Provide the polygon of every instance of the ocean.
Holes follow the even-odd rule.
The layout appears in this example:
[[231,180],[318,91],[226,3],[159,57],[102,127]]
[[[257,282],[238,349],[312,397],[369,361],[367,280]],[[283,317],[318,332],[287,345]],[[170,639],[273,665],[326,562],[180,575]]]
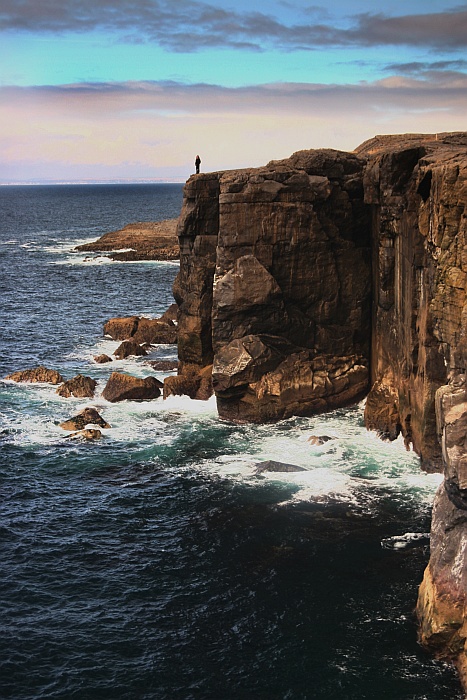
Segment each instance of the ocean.
[[[421,472],[417,457],[399,442],[384,443],[363,427],[363,404],[316,417],[286,419],[275,425],[234,425],[217,419],[214,400],[199,402],[182,397],[110,404],[99,396],[112,369],[137,375],[165,377],[136,357],[99,366],[92,357],[114,351],[119,343],[103,336],[103,325],[110,317],[133,315],[159,316],[172,302],[171,286],[178,269],[178,262],[114,262],[102,255],[74,252],[74,247],[132,222],[177,217],[182,202],[182,185],[117,185],[8,186],[0,188],[1,330],[0,376],[43,364],[69,378],[81,372],[98,380],[97,396],[90,400],[60,398],[53,387],[0,381],[0,610],[0,697],[5,700],[374,700],[454,700],[463,696],[453,669],[427,655],[418,645],[414,612],[418,586],[428,559],[431,502],[441,477]],[[58,424],[88,406],[95,406],[111,426],[98,443],[72,441]],[[256,464],[271,459],[306,467],[307,472],[256,474]],[[155,346],[150,359],[175,359],[176,346]],[[307,442],[312,434],[332,437],[320,447]]]

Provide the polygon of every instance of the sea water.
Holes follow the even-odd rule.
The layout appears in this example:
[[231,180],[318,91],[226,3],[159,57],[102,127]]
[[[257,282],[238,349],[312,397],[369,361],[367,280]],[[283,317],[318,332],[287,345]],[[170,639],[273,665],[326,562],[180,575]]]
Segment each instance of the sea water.
[[[17,700],[53,698],[67,700],[351,700],[442,700],[463,697],[453,669],[432,659],[418,646],[413,609],[428,554],[431,503],[441,477],[420,472],[418,459],[399,442],[385,443],[363,428],[363,404],[312,418],[292,418],[271,426],[234,425],[218,419],[214,400],[199,402],[183,397],[111,405],[100,396],[111,370],[164,379],[140,358],[95,365],[93,356],[114,351],[119,344],[103,336],[103,324],[109,317],[132,315],[158,316],[172,303],[171,286],[178,269],[178,262],[115,263],[103,255],[76,252],[74,247],[132,222],[177,217],[182,199],[181,185],[0,187],[1,332],[0,375],[43,364],[70,378],[81,372],[98,380],[95,399],[59,398],[53,386],[0,382],[0,611],[0,698]],[[93,405],[111,426],[98,443],[71,441],[58,423]],[[267,459],[291,463],[307,469],[296,473],[257,473],[256,466]],[[150,359],[176,359],[176,346],[155,347]],[[313,434],[332,438],[319,447],[309,443]]]

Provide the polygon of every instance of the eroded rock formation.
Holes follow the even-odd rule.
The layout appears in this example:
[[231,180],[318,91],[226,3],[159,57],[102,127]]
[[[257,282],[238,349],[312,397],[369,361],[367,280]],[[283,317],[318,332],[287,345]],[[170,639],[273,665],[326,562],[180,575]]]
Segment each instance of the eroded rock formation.
[[304,151],[261,168],[193,176],[187,184],[178,228],[181,268],[173,290],[179,309],[179,373],[183,378],[184,368],[213,366],[212,377],[220,415],[229,419],[260,421],[319,412],[357,400],[368,392],[365,415],[366,425],[390,440],[400,435],[419,454],[424,468],[446,472],[434,508],[430,559],[417,606],[421,627],[421,640],[439,656],[455,661],[467,688],[467,616],[465,609],[467,590],[467,405],[465,377],[467,366],[467,133],[375,137],[350,154],[330,150]]
[[181,269],[173,291],[179,306],[179,372],[183,376],[185,365],[213,366],[213,381],[220,416],[235,420],[266,421],[294,414],[304,415],[352,402],[364,396],[368,388],[368,368],[371,320],[370,307],[371,292],[370,215],[363,201],[363,172],[366,160],[333,150],[302,152],[285,161],[275,161],[263,168],[195,176],[187,182],[179,226]]
[[142,222],[129,224],[119,231],[106,233],[96,241],[78,246],[75,250],[83,252],[109,252],[109,257],[115,260],[126,261],[149,260],[168,260],[179,259],[179,247],[176,232],[177,222],[176,218],[158,222]]

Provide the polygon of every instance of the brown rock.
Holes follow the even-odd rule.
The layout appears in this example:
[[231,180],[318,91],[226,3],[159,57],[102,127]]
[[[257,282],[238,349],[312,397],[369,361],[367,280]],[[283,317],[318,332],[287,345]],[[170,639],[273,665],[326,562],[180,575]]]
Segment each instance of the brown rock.
[[191,399],[202,400],[207,400],[213,395],[212,372],[212,366],[202,367],[202,368],[197,365],[185,365],[180,375],[168,377],[164,380],[164,399],[171,395],[188,395]]
[[117,402],[125,400],[135,400],[139,401],[155,399],[161,395],[160,386],[161,383],[153,377],[148,377],[144,379],[113,371],[106,385],[102,394],[103,398],[110,402]]
[[94,356],[94,361],[98,364],[102,364],[110,362],[112,362],[112,358],[105,354],[100,354],[102,355]]
[[104,326],[104,334],[109,336],[116,340],[126,340],[130,339],[139,345],[145,344],[175,344],[177,341],[177,327],[174,323],[168,316],[173,315],[172,311],[167,317],[158,319],[151,319],[143,317],[137,317],[115,318],[108,320]]
[[132,339],[137,343],[160,344],[175,344],[177,341],[177,328],[172,321],[166,322],[156,319],[140,318],[138,322],[137,328],[133,335]]
[[5,379],[17,382],[34,383],[48,383],[56,385],[65,381],[63,377],[55,370],[48,369],[44,366],[40,366],[33,369],[21,370],[8,375]]
[[72,396],[79,398],[92,397],[94,393],[97,383],[95,380],[89,377],[79,374],[71,379],[64,382],[56,391],[57,394],[63,397],[68,398]]
[[104,334],[109,336],[115,340],[123,340],[131,338],[136,331],[139,319],[136,315],[131,317],[113,318],[106,322],[104,326]]
[[82,430],[89,424],[97,425],[105,429],[112,427],[100,416],[97,410],[91,407],[87,407],[77,415],[60,424],[60,427],[66,430],[77,431]]
[[158,371],[165,372],[171,371],[177,369],[179,364],[177,360],[149,360],[143,363],[151,366],[154,370]]
[[158,222],[141,222],[129,224],[119,231],[106,233],[97,241],[79,246],[75,250],[82,251],[91,251],[98,252],[113,251],[109,257],[116,260],[132,261],[137,260],[168,260],[179,259],[179,246],[176,233],[177,219],[172,219]]
[[132,339],[123,341],[119,347],[115,350],[114,355],[117,359],[124,359],[130,356],[145,356],[147,353],[146,349]]

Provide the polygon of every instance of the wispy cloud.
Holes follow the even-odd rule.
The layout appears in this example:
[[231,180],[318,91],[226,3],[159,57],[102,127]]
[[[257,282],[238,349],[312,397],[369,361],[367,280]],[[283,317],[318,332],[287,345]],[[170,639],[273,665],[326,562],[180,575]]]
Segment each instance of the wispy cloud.
[[212,4],[195,0],[119,0],[79,0],[50,0],[44,3],[33,0],[3,0],[0,15],[0,28],[7,30],[50,33],[77,32],[101,30],[114,32],[124,42],[154,42],[170,51],[179,52],[192,52],[214,47],[224,47],[253,50],[265,50],[272,47],[286,51],[301,49],[314,49],[326,46],[336,47],[394,45],[420,46],[455,50],[467,47],[467,7],[466,3],[443,12],[394,16],[377,13],[355,14],[348,22],[347,26],[338,26],[323,15],[319,16],[317,6],[310,6],[310,17],[299,11],[290,22],[286,23],[266,12],[244,12],[223,9]]

